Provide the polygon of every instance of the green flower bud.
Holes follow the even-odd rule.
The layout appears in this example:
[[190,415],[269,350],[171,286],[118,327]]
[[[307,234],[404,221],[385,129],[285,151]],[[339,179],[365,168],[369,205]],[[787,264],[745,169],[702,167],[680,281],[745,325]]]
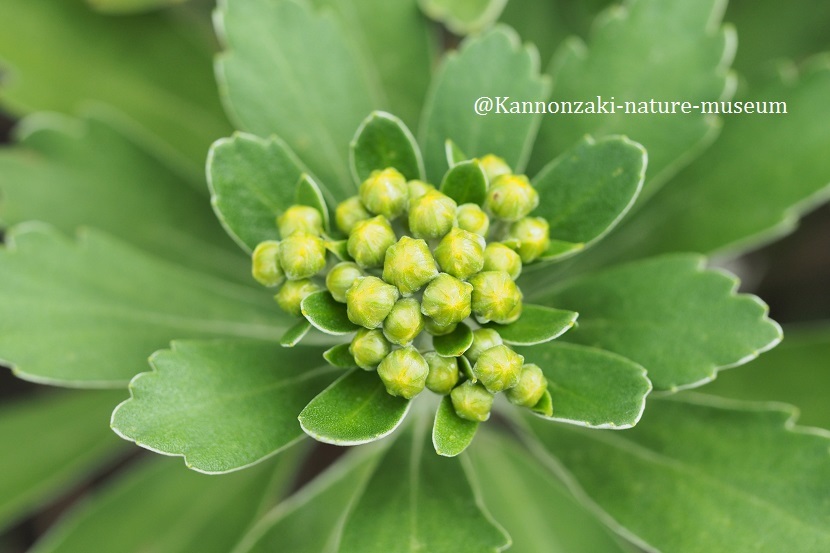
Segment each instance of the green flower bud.
[[538,194],[524,175],[503,175],[495,179],[487,193],[485,205],[496,217],[508,221],[517,221],[529,213],[538,206],[539,200]]
[[503,158],[497,156],[492,154],[488,154],[479,159],[479,162],[487,177],[489,182],[493,182],[499,176],[512,173],[512,170]]
[[370,212],[385,216],[390,219],[395,218],[406,210],[409,193],[406,180],[400,172],[393,168],[388,168],[380,171],[373,171],[369,177],[359,186],[359,196],[362,203]]
[[522,302],[520,300],[514,307],[507,316],[500,324],[504,324],[505,325],[510,324],[518,320],[521,316],[523,308]]
[[383,265],[388,248],[396,242],[396,236],[388,220],[381,215],[373,218],[358,222],[354,227],[347,241],[347,250],[350,256],[362,267],[379,267]]
[[496,242],[487,243],[484,253],[484,271],[503,271],[508,273],[511,279],[516,280],[521,273],[522,267],[522,260],[519,254],[503,244]]
[[317,236],[302,231],[298,231],[281,241],[279,252],[279,260],[286,277],[290,280],[297,280],[309,278],[324,269],[326,265],[326,253],[325,242]]
[[419,198],[411,201],[408,221],[410,230],[415,237],[429,239],[442,237],[452,228],[455,220],[457,205],[455,201],[438,191],[430,191]]
[[355,324],[371,329],[380,327],[383,321],[391,310],[399,296],[397,288],[374,276],[367,276],[357,279],[346,293],[347,316]]
[[280,243],[277,241],[264,241],[257,245],[252,255],[252,275],[261,285],[269,287],[274,287],[280,284],[284,280],[285,275],[280,265],[279,258],[279,249]]
[[335,210],[335,221],[338,228],[347,235],[351,233],[357,223],[373,217],[365,208],[357,196],[353,196],[338,204]]
[[318,236],[322,234],[323,230],[323,221],[322,216],[318,210],[312,207],[301,205],[293,205],[286,210],[282,215],[277,218],[277,222],[280,234],[284,239],[299,231]]
[[435,393],[443,395],[448,395],[458,382],[460,378],[457,359],[453,357],[443,357],[434,352],[429,352],[423,355],[429,366],[429,373],[426,380],[426,387]]
[[351,262],[340,262],[332,268],[326,277],[326,287],[337,302],[346,303],[346,293],[355,281],[364,275],[356,264]]
[[472,300],[472,310],[477,320],[482,324],[492,321],[501,324],[508,324],[516,312],[517,304],[521,304],[523,295],[508,273],[501,271],[484,271],[471,278],[469,282],[473,285]]
[[473,343],[464,354],[472,363],[476,362],[481,353],[493,347],[503,344],[502,338],[496,330],[487,328],[481,328],[473,331]]
[[421,307],[422,313],[430,318],[440,327],[445,327],[462,321],[471,314],[471,296],[473,289],[472,285],[457,279],[445,273],[441,273],[430,282],[424,290]]
[[434,320],[428,317],[425,317],[425,330],[430,334],[434,336],[441,336],[452,333],[457,327],[458,323],[451,323],[447,325],[441,325],[437,324]]
[[405,236],[387,250],[386,258],[384,262],[382,276],[385,281],[398,287],[402,295],[409,296],[422,287],[438,275],[438,268],[426,242],[421,239],[415,239]]
[[456,217],[458,228],[486,237],[489,227],[489,217],[477,204],[469,203],[458,207],[456,211]]
[[488,349],[480,354],[473,368],[473,372],[479,380],[490,392],[495,393],[514,387],[519,383],[524,358],[506,345],[499,345]]
[[512,224],[509,230],[509,237],[519,241],[518,253],[524,263],[529,263],[535,260],[547,251],[550,244],[549,231],[549,224],[544,218],[538,217],[525,217]]
[[479,272],[483,268],[485,243],[484,237],[458,228],[453,228],[440,242],[434,251],[435,258],[443,271],[455,277],[463,280]]
[[321,288],[313,282],[307,279],[293,280],[286,282],[275,296],[275,299],[282,310],[294,316],[301,316],[301,303],[304,298],[310,294],[321,290]]
[[410,208],[415,201],[430,191],[435,191],[435,187],[432,185],[419,180],[412,180],[407,182],[409,204]]
[[382,332],[378,329],[360,329],[353,338],[349,346],[349,350],[358,366],[366,370],[374,370],[379,364],[391,351],[391,344],[387,341]]
[[420,311],[420,306],[418,301],[413,298],[405,298],[397,301],[383,323],[383,333],[388,340],[396,344],[404,346],[410,344],[414,338],[424,329],[424,318]]
[[453,389],[450,395],[456,414],[460,417],[472,421],[483,422],[489,419],[494,397],[484,386],[470,381],[466,381],[459,386]]
[[414,347],[409,346],[404,348],[392,351],[379,365],[377,371],[387,390],[390,395],[411,399],[423,391],[429,371],[429,366],[426,361]]
[[544,394],[547,389],[547,381],[540,367],[534,364],[527,364],[522,367],[518,384],[514,387],[509,389],[505,392],[509,401],[517,405],[528,407],[532,407],[536,405]]

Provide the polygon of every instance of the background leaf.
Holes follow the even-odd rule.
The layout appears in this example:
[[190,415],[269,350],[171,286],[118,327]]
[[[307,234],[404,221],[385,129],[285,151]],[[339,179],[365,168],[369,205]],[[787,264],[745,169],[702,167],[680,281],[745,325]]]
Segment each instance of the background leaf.
[[68,239],[45,226],[31,225],[14,229],[6,236],[6,248],[0,249],[0,355],[19,377],[37,382],[78,387],[124,387],[132,376],[146,369],[146,359],[153,351],[165,347],[173,337],[247,337],[277,340],[286,323],[267,297],[252,289],[186,270],[151,257],[95,231],[84,232],[79,240]]
[[86,0],[91,7],[103,13],[114,14],[120,15],[148,11],[185,2],[187,0]]
[[432,441],[435,451],[439,455],[447,457],[455,457],[465,450],[473,440],[479,425],[478,421],[472,421],[459,417],[454,410],[450,396],[444,396],[436,412],[432,433]]
[[346,305],[336,301],[330,293],[326,290],[310,294],[303,299],[301,304],[303,316],[314,326],[323,332],[334,335],[343,335],[355,332],[360,328],[348,319]]
[[361,183],[367,179],[373,171],[393,167],[403,174],[407,180],[424,179],[423,161],[415,138],[401,120],[389,113],[376,111],[363,121],[351,143],[350,158],[352,173],[357,184]]
[[549,86],[547,79],[539,74],[538,54],[532,45],[521,47],[518,35],[509,27],[499,26],[481,35],[466,39],[458,52],[448,54],[435,75],[424,108],[419,135],[429,180],[438,183],[448,167],[445,152],[445,141],[450,138],[461,150],[474,157],[492,153],[503,157],[516,173],[522,173],[540,121],[540,116],[524,114],[503,114],[475,115],[474,102],[481,97],[509,96],[516,100],[543,100],[548,96]]
[[656,390],[671,390],[699,386],[715,378],[718,370],[743,364],[776,345],[781,339],[780,327],[767,316],[768,307],[755,296],[736,293],[737,279],[723,272],[704,269],[704,259],[694,255],[675,254],[640,261],[610,269],[567,283],[559,289],[542,295],[545,303],[576,310],[580,313],[580,326],[563,335],[563,340],[599,347],[622,355],[645,367]]
[[508,325],[501,325],[494,323],[485,326],[496,329],[501,336],[504,342],[513,345],[535,345],[555,339],[574,326],[578,313],[525,303],[522,307],[522,315],[517,321]]
[[830,543],[826,522],[829,504],[830,461],[828,436],[793,426],[792,410],[780,405],[740,403],[687,394],[683,397],[651,401],[643,419],[635,429],[624,432],[589,431],[575,427],[531,421],[531,425],[547,453],[542,457],[554,472],[570,471],[569,483],[583,497],[605,512],[622,533],[635,535],[658,550],[682,553],[701,553],[714,550],[773,552],[796,549],[805,553],[826,551]]
[[456,34],[463,35],[478,32],[490,26],[499,16],[507,3],[507,0],[420,0],[420,4],[424,12],[431,18],[446,25],[449,30]]
[[140,374],[130,384],[131,398],[117,407],[112,416],[112,427],[118,434],[142,447],[166,454],[183,456],[188,467],[209,474],[223,473],[246,467],[280,451],[299,440],[303,434],[295,418],[304,405],[332,380],[338,371],[323,362],[321,349],[304,347],[289,349],[270,343],[238,340],[212,341],[175,341],[170,350],[159,351],[150,358],[154,371]]

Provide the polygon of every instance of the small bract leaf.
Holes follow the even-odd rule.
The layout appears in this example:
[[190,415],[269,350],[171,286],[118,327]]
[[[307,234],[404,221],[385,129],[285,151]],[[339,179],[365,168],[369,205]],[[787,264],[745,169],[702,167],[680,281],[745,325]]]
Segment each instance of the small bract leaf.
[[472,441],[479,426],[479,422],[460,418],[455,411],[450,396],[444,396],[436,412],[432,434],[432,441],[436,453],[446,457],[453,457],[458,455],[466,449]]
[[498,331],[504,342],[513,345],[524,345],[528,346],[545,342],[552,340],[560,336],[574,326],[579,313],[526,303],[522,307],[522,314],[516,322],[506,325],[501,325],[494,323],[488,323],[485,327],[492,328]]
[[389,395],[383,383],[376,373],[359,369],[355,369],[340,378],[312,399],[299,415],[299,420],[303,430],[316,440],[337,445],[356,445],[370,442],[383,438],[395,430],[401,423],[409,410],[411,401]]
[[485,201],[487,189],[487,178],[478,160],[466,160],[455,164],[448,170],[443,179],[439,190],[457,202],[458,206],[469,202],[480,205]]
[[464,35],[481,31],[496,21],[507,3],[507,0],[420,0],[419,4],[426,15],[432,19],[442,23],[452,32],[459,35]]
[[303,173],[296,185],[294,202],[297,204],[312,207],[321,213],[325,230],[329,232],[330,226],[330,217],[326,201],[319,185],[309,173]]
[[423,161],[415,138],[401,120],[389,113],[376,111],[364,120],[351,143],[350,160],[352,175],[358,185],[367,179],[373,171],[391,167],[396,169],[408,180],[424,180]]
[[343,335],[358,331],[359,327],[348,319],[346,304],[337,302],[328,291],[320,291],[308,295],[303,300],[301,304],[302,313],[312,325],[326,334],[337,335]]
[[445,150],[448,167],[451,168],[460,163],[469,159],[459,147],[452,140],[448,139],[445,142]]
[[444,357],[457,357],[463,354],[471,345],[473,341],[473,333],[469,326],[464,323],[459,323],[453,331],[447,334],[432,337],[433,347],[438,354]]
[[461,356],[456,359],[458,359],[459,369],[464,376],[469,380],[475,384],[478,380],[473,371],[471,362],[464,356]]
[[332,253],[341,261],[353,261],[353,259],[348,252],[348,240],[326,240],[325,245],[326,249]]
[[532,407],[532,411],[533,411],[543,416],[548,418],[552,417],[553,413],[553,401],[552,396],[549,389],[545,391],[545,392],[540,400]]
[[302,339],[310,330],[312,326],[310,322],[306,319],[302,319],[284,332],[280,340],[280,344],[284,347],[292,347],[299,343]]
[[[548,391],[551,397],[553,415],[543,418],[594,428],[626,429],[636,425],[645,407],[645,400],[652,388],[644,369],[632,361],[615,354],[589,347],[555,342],[516,350],[525,356],[525,361],[534,363],[541,367],[548,381]],[[539,411],[547,410],[544,397],[540,400]]]
[[331,365],[342,368],[355,368],[358,366],[353,355],[349,352],[350,344],[346,343],[347,344],[339,344],[327,350],[323,354],[323,356]]

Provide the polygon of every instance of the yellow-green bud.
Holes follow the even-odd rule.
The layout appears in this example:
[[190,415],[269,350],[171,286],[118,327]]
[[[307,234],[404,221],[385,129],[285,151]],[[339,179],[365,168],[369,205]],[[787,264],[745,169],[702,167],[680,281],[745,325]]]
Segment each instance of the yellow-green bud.
[[501,271],[484,271],[471,278],[469,282],[473,285],[472,300],[472,310],[477,320],[483,324],[491,321],[501,324],[508,324],[512,317],[516,317],[517,304],[521,305],[522,293],[508,273]]
[[524,358],[506,345],[499,345],[488,349],[481,353],[473,367],[473,371],[475,375],[488,391],[495,393],[511,388],[517,385],[519,381],[523,364]]
[[364,275],[356,264],[351,262],[340,262],[332,268],[326,277],[326,287],[337,302],[346,303],[346,293],[356,280]]
[[456,217],[458,228],[486,237],[489,227],[489,217],[477,204],[469,203],[458,207],[456,211]]
[[544,218],[538,217],[526,217],[512,224],[509,230],[509,237],[519,241],[518,253],[524,263],[529,263],[535,260],[547,251],[550,245],[549,230],[549,224]]
[[274,287],[280,284],[284,280],[285,276],[279,261],[279,249],[280,243],[277,241],[264,241],[257,245],[252,255],[252,275],[261,285],[269,287]]
[[419,198],[411,201],[408,219],[409,227],[414,236],[419,238],[432,239],[444,236],[453,226],[455,220],[457,205],[455,201],[438,191],[430,191]]
[[534,364],[526,364],[522,368],[518,384],[514,387],[509,389],[505,392],[509,401],[517,405],[528,407],[532,407],[536,405],[544,394],[547,388],[547,381],[540,367]]
[[347,316],[355,324],[371,329],[380,327],[383,321],[391,310],[399,296],[397,288],[374,276],[366,276],[358,279],[349,289],[346,294]]
[[481,328],[473,331],[473,341],[471,345],[464,354],[472,363],[476,362],[481,353],[495,346],[503,344],[502,338],[496,330],[487,328]]
[[321,288],[313,282],[307,279],[293,280],[286,282],[275,296],[275,299],[282,310],[295,316],[301,316],[301,303],[304,298],[310,294],[321,290]]
[[409,204],[410,208],[416,200],[431,191],[435,190],[434,186],[420,180],[412,180],[407,182]]
[[460,376],[459,372],[457,359],[454,357],[443,357],[435,352],[429,352],[423,355],[429,366],[429,373],[426,380],[426,387],[435,393],[443,395],[448,395],[458,382]]
[[484,253],[484,271],[503,271],[508,273],[512,280],[516,280],[522,272],[522,260],[519,254],[503,244],[496,242],[487,243]]
[[338,228],[347,235],[351,233],[357,223],[370,218],[373,216],[365,209],[358,196],[353,196],[338,204],[335,210],[335,221]]
[[409,193],[406,180],[400,172],[393,168],[388,168],[380,171],[373,171],[369,177],[359,186],[359,196],[362,203],[370,212],[393,219],[406,210]]
[[320,237],[301,231],[297,231],[282,241],[279,250],[279,256],[280,264],[288,280],[297,280],[309,278],[324,269],[326,265],[326,252],[325,243]]
[[415,239],[405,236],[396,243],[388,248],[383,266],[383,278],[386,282],[396,285],[403,296],[408,296],[418,290],[438,275],[438,268],[426,242],[421,239]]
[[453,389],[450,395],[456,414],[460,417],[469,420],[479,422],[483,422],[489,419],[494,397],[484,386],[470,381],[466,381]]
[[518,320],[521,316],[523,308],[523,305],[521,301],[519,301],[510,312],[506,318],[499,324],[506,324],[504,325],[510,324]]
[[411,399],[423,391],[429,371],[429,367],[425,359],[414,347],[409,346],[404,348],[392,351],[379,365],[377,371],[387,390],[390,395]]
[[396,236],[388,220],[382,216],[377,216],[373,218],[358,222],[353,229],[347,241],[347,250],[350,256],[362,267],[379,267],[383,265],[388,248],[396,242]]
[[422,313],[430,318],[440,327],[445,327],[462,321],[471,314],[471,295],[474,287],[469,283],[464,282],[446,273],[441,273],[430,282],[424,290],[421,307]]
[[508,221],[517,221],[529,213],[538,206],[539,200],[538,194],[524,175],[502,175],[495,179],[487,193],[485,205],[494,215],[500,219]]
[[430,334],[434,336],[441,336],[449,334],[453,332],[457,327],[458,323],[451,323],[447,325],[441,325],[437,324],[434,320],[428,317],[425,317],[425,330]]
[[512,170],[503,158],[492,154],[488,154],[479,159],[480,164],[488,179],[488,182],[492,182],[499,176],[512,173]]
[[349,346],[349,351],[354,358],[357,365],[366,370],[374,370],[378,365],[391,351],[391,344],[387,341],[382,332],[378,329],[360,329],[353,338]]
[[388,340],[396,344],[405,346],[411,343],[414,339],[424,329],[424,318],[420,311],[420,306],[418,301],[413,298],[405,298],[397,301],[383,323],[383,333]]
[[477,273],[483,268],[484,260],[485,239],[481,236],[459,228],[453,228],[440,242],[434,251],[435,258],[443,271],[457,278],[464,280]]
[[299,231],[311,234],[317,236],[321,235],[323,231],[323,221],[321,213],[316,209],[312,207],[301,205],[293,205],[286,210],[282,215],[277,218],[277,223],[281,237],[285,238]]

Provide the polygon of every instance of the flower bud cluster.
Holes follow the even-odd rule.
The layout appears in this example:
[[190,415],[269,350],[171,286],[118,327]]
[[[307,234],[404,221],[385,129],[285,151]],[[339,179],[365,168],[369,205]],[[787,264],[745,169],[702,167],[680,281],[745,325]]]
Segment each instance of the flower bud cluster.
[[302,298],[325,287],[335,301],[344,304],[347,318],[359,328],[348,347],[357,367],[377,373],[390,395],[411,399],[426,389],[450,397],[458,416],[475,421],[487,421],[495,394],[503,391],[511,402],[533,408],[548,387],[541,370],[503,343],[497,330],[482,327],[474,331],[472,344],[461,359],[429,350],[429,338],[452,334],[464,320],[473,317],[478,324],[515,322],[522,314],[522,293],[516,283],[524,265],[541,257],[550,245],[546,220],[528,216],[539,203],[538,194],[524,175],[515,175],[502,159],[489,154],[479,160],[490,184],[483,204],[460,204],[424,181],[408,180],[393,167],[373,172],[360,186],[358,194],[336,205],[334,223],[345,236],[346,260],[332,265],[322,281],[330,239],[324,234],[322,213],[308,206],[293,205],[276,219],[282,240],[259,243],[253,254],[252,276],[264,286],[281,287],[275,298],[284,311],[299,316]]

